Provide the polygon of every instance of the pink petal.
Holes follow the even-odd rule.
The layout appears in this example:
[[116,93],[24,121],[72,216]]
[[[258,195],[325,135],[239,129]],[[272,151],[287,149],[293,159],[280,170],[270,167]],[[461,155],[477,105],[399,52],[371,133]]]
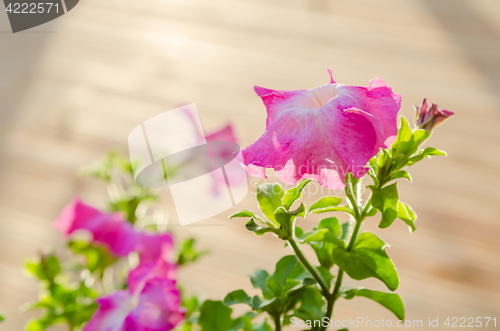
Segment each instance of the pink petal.
[[136,231],[132,225],[119,217],[119,213],[114,215],[101,212],[81,202],[79,199],[75,198],[68,206],[64,208],[59,218],[54,222],[54,226],[60,229],[63,234],[68,235],[77,230],[85,230],[91,233],[93,237],[93,242],[104,245],[116,256],[127,256],[133,251],[138,251],[141,261],[155,261],[160,258],[168,260],[172,251],[173,241],[171,234],[149,234]]
[[100,225],[91,230],[95,242],[103,244],[108,247],[111,252],[116,256],[127,256],[136,249],[139,234],[134,229],[132,225],[123,221],[112,219],[108,219],[98,224]]
[[130,271],[127,280],[127,285],[130,292],[134,293],[138,291],[142,291],[144,286],[147,281],[153,278],[163,278],[173,280],[175,279],[177,266],[169,263],[161,259],[156,260],[158,261],[144,262],[140,263],[135,269]]
[[92,228],[94,224],[99,223],[102,219],[107,217],[102,212],[81,202],[81,200],[75,197],[71,201],[62,211],[58,219],[54,220],[53,226],[61,231],[64,235],[68,235],[77,230],[82,229],[87,229]]
[[178,323],[184,319],[185,313],[181,306],[181,299],[179,290],[175,286],[175,281],[160,278],[154,278],[147,281],[139,297],[139,301],[137,305],[126,318],[124,327],[124,331],[163,331],[172,330]]
[[167,233],[159,235],[155,235],[146,233],[139,233],[139,239],[137,245],[134,249],[139,253],[140,261],[142,262],[155,261],[161,258],[167,261],[170,257],[173,247],[173,239],[171,235]]
[[384,142],[389,138],[397,135],[397,115],[401,106],[401,95],[393,93],[391,88],[379,77],[371,81],[368,88],[353,86],[339,85],[337,89],[340,97],[345,96],[352,101],[344,105],[348,108],[354,107],[364,111],[372,115],[383,124],[383,142],[380,147],[386,148],[390,146]]
[[384,141],[382,136],[383,128],[381,123],[373,116],[363,111],[356,108],[351,108],[339,111],[340,110],[329,109],[330,103],[318,111],[318,116],[321,122],[326,123],[322,127],[324,133],[328,141],[332,143],[332,148],[339,157],[348,168],[338,171],[342,178],[349,172],[353,172],[357,178],[364,176],[367,170],[365,166],[373,155],[377,154],[379,147]]
[[110,295],[96,299],[97,304],[98,303],[99,307],[94,314],[88,323],[84,326],[83,331],[124,331],[123,325],[131,309],[132,299],[127,291],[119,291]]

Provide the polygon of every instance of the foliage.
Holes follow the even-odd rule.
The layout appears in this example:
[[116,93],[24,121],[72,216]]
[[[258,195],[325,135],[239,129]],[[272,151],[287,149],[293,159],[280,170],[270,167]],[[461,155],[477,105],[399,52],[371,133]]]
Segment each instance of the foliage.
[[[225,305],[247,304],[253,312],[259,314],[266,313],[275,323],[275,330],[280,330],[283,325],[289,324],[292,317],[298,317],[305,322],[330,318],[333,312],[334,305],[340,297],[349,300],[359,297],[368,298],[386,308],[400,320],[404,320],[405,313],[403,302],[398,294],[393,293],[399,286],[399,277],[396,269],[386,250],[387,244],[375,234],[361,231],[361,225],[365,219],[380,214],[379,228],[386,229],[399,219],[407,224],[411,231],[415,231],[416,214],[408,204],[400,200],[397,184],[399,180],[411,180],[411,176],[405,169],[431,156],[447,154],[432,147],[419,148],[431,136],[428,131],[410,128],[406,119],[402,117],[396,140],[389,148],[383,149],[369,161],[369,174],[373,182],[369,187],[371,195],[362,206],[358,187],[362,181],[350,173],[346,176],[345,201],[340,197],[323,197],[308,208],[299,201],[301,193],[311,180],[303,180],[296,186],[286,191],[278,184],[264,184],[257,187],[257,199],[262,215],[246,209],[229,217],[248,218],[246,228],[257,235],[273,234],[293,248],[296,256],[285,256],[277,263],[275,272],[271,276],[264,270],[259,270],[249,275],[253,286],[262,291],[262,296],[251,297],[242,290],[230,292],[223,301]],[[337,217],[326,217],[316,226],[306,232],[295,223],[311,214],[337,212],[348,214],[352,221],[341,224]],[[379,279],[390,292],[383,292],[360,288],[346,288],[341,285],[344,275],[359,281],[369,278]],[[303,245],[309,245],[315,252],[319,263],[315,266],[305,258],[301,250]],[[313,326],[311,330],[325,330],[326,326]],[[332,269],[336,266],[337,276],[332,276]]]
[[[369,169],[367,178],[371,178],[370,196],[362,205],[359,187],[363,179],[348,173],[345,178],[345,197],[324,196],[308,208],[301,200],[303,191],[311,182],[310,178],[303,180],[287,191],[280,184],[268,183],[257,186],[258,212],[242,210],[229,218],[247,218],[245,228],[258,236],[272,235],[293,249],[294,255],[283,256],[276,264],[275,271],[257,270],[249,274],[250,282],[259,294],[251,296],[241,289],[230,292],[222,301],[207,300],[203,302],[179,287],[184,320],[174,328],[179,331],[278,331],[296,318],[309,322],[331,318],[337,299],[367,298],[386,308],[400,320],[405,318],[404,303],[396,291],[400,283],[397,271],[386,250],[388,246],[377,234],[361,231],[362,223],[368,218],[377,217],[380,229],[388,228],[398,219],[407,224],[411,231],[415,231],[416,214],[409,204],[401,200],[397,185],[400,180],[412,180],[407,168],[431,156],[447,154],[432,147],[420,148],[431,133],[421,129],[412,130],[403,116],[396,139],[389,148],[383,149],[369,161]],[[98,308],[96,298],[128,288],[127,274],[138,265],[138,253],[134,252],[125,257],[116,256],[104,245],[78,237],[71,236],[67,243],[71,256],[70,261],[62,263],[56,253],[44,253],[26,263],[26,270],[38,279],[41,289],[39,300],[26,309],[42,309],[42,315],[27,324],[26,331],[41,331],[54,324],[66,324],[70,330],[82,330]],[[142,188],[135,183],[131,163],[113,150],[101,161],[82,171],[84,175],[104,180],[110,193],[108,212],[119,212],[127,222],[156,232],[160,230],[159,221],[147,211],[158,198],[154,190]],[[180,267],[195,262],[208,252],[197,249],[195,238],[188,238],[175,246],[172,263]],[[388,288],[388,292],[342,286],[344,276],[359,281],[371,278],[377,279]],[[343,222],[331,214],[309,230],[300,227],[302,219],[314,214],[341,213],[349,217],[351,221]],[[308,246],[315,252],[317,261],[310,262],[301,251]],[[244,304],[248,312],[235,317],[231,305]],[[312,324],[311,330],[325,330],[327,326]]]

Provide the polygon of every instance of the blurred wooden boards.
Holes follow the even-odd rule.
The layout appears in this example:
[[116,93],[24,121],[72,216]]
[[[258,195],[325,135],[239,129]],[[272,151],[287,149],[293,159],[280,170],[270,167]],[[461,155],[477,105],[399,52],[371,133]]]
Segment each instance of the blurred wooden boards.
[[[331,66],[338,83],[363,85],[379,75],[404,97],[402,114],[413,117],[411,106],[426,96],[458,114],[432,137],[432,145],[447,151],[449,158],[434,158],[412,168],[413,184],[401,184],[401,197],[419,213],[418,231],[410,236],[405,226],[399,223],[389,230],[377,230],[375,219],[366,225],[392,245],[388,250],[399,270],[402,282],[400,292],[408,306],[408,318],[427,321],[429,317],[499,316],[500,235],[500,175],[500,99],[499,94],[500,24],[495,20],[500,12],[500,4],[493,0],[441,1],[435,7],[428,0],[334,1],[179,1],[86,0],[58,21],[20,34],[0,33],[1,52],[0,145],[0,308],[7,314],[7,322],[0,324],[0,330],[20,330],[30,314],[18,315],[18,306],[36,297],[36,284],[21,273],[22,260],[42,247],[61,246],[61,240],[49,224],[74,193],[101,207],[105,191],[101,184],[77,178],[75,169],[100,157],[109,147],[125,148],[129,131],[146,119],[184,103],[195,102],[207,132],[231,120],[244,147],[260,136],[264,129],[265,110],[252,88],[254,84],[283,90],[309,88],[328,82],[326,68]],[[176,228],[179,237],[193,234],[214,253],[182,273],[182,283],[203,295],[218,298],[234,288],[251,288],[245,273],[258,268],[272,270],[279,256],[288,251],[272,237],[256,238],[245,230],[242,221],[226,221],[229,212],[202,223],[225,226]],[[369,301],[360,299],[339,304],[336,317],[392,318],[389,314]],[[255,209],[252,194],[238,207]],[[383,289],[378,282],[367,282],[372,287]]]

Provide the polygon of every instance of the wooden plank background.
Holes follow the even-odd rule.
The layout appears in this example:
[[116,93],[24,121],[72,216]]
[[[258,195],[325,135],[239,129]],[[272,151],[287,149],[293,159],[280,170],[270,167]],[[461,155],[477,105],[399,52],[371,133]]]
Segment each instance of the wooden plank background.
[[[126,150],[127,134],[142,121],[184,103],[196,103],[206,132],[231,121],[243,147],[258,138],[264,130],[265,110],[252,88],[254,84],[277,89],[305,89],[329,82],[326,68],[331,67],[338,82],[365,86],[373,77],[381,77],[403,96],[402,114],[412,118],[412,106],[425,96],[458,114],[432,136],[432,145],[447,151],[450,157],[428,160],[410,169],[415,183],[401,185],[401,196],[419,213],[418,230],[410,235],[403,223],[386,230],[376,230],[376,220],[367,222],[366,229],[373,229],[392,246],[388,250],[401,276],[400,293],[406,302],[408,319],[426,322],[431,318],[490,316],[500,318],[500,191],[500,19],[500,3],[496,0],[309,0],[142,0],[83,0],[72,12],[53,22],[22,33],[11,34],[4,11],[0,16],[0,307],[8,320],[0,325],[0,330],[17,331],[34,313],[20,313],[20,305],[36,298],[37,284],[21,272],[22,261],[42,248],[61,247],[61,240],[50,224],[73,194],[101,207],[106,192],[101,184],[77,177],[75,169],[100,157],[112,146]],[[195,235],[213,254],[181,273],[181,283],[204,298],[222,299],[229,290],[251,287],[246,273],[258,268],[272,270],[279,257],[289,251],[273,237],[256,238],[245,230],[242,221],[227,221],[227,216],[239,208],[256,208],[251,193],[239,207],[192,227],[174,228],[178,236]],[[392,318],[390,314],[366,299],[340,302],[335,317]],[[174,224],[176,220],[166,193],[161,207],[170,210]],[[382,289],[379,282],[364,283]],[[311,226],[315,221],[301,221]]]

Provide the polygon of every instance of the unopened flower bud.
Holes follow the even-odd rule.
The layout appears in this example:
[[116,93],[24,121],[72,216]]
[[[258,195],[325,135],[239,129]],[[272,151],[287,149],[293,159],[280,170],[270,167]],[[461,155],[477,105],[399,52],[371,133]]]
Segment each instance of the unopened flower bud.
[[426,97],[423,101],[423,102],[421,107],[415,106],[416,112],[416,116],[415,120],[416,126],[420,129],[426,130],[430,132],[436,127],[446,120],[449,117],[455,113],[447,110],[440,110],[435,102],[429,107]]

